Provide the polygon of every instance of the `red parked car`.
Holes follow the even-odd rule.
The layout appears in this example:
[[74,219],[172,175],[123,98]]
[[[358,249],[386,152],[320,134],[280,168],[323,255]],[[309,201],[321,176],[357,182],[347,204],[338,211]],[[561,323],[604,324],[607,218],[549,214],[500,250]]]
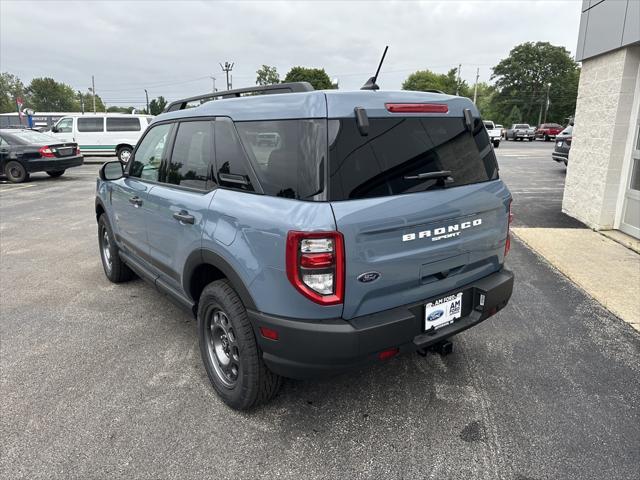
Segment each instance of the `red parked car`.
[[546,123],[538,126],[535,132],[535,138],[539,138],[548,141],[555,138],[563,129],[561,125],[554,123]]

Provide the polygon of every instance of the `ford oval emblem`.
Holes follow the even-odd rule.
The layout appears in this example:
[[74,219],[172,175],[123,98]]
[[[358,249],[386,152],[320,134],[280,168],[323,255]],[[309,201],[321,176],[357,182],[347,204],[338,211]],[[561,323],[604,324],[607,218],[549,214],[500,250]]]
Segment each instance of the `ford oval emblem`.
[[442,317],[444,314],[444,310],[441,309],[439,310],[434,311],[428,315],[427,320],[428,321],[430,322],[435,321]]
[[363,283],[369,283],[375,281],[381,277],[381,273],[373,271],[371,272],[367,272],[360,274],[357,278],[357,280]]

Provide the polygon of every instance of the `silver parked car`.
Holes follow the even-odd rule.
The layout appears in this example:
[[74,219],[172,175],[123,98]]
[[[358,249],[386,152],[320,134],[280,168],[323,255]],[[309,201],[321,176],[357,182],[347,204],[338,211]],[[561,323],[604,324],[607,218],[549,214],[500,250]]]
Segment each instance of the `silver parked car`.
[[528,139],[529,141],[533,141],[535,137],[535,129],[528,124],[514,124],[505,132],[505,140],[523,140]]

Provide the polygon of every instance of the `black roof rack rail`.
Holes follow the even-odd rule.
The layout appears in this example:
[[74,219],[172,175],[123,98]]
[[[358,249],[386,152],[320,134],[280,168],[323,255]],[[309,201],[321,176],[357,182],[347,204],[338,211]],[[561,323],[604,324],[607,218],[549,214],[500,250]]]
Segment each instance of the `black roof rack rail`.
[[309,82],[291,82],[285,83],[251,87],[222,91],[200,95],[179,100],[172,102],[165,108],[164,113],[174,111],[185,109],[189,103],[199,101],[203,103],[219,98],[225,99],[228,98],[237,98],[247,94],[273,94],[294,93],[307,92],[315,90]]

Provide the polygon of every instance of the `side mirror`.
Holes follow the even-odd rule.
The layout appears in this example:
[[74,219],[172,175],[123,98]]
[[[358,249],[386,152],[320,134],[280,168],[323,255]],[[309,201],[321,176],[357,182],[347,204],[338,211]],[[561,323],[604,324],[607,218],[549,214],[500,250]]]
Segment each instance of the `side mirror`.
[[120,161],[111,161],[103,164],[99,171],[99,176],[101,180],[107,181],[118,180],[124,176],[124,170],[122,165]]
[[59,133],[59,131],[57,127],[55,126],[54,125],[51,129],[51,132],[55,133]]

